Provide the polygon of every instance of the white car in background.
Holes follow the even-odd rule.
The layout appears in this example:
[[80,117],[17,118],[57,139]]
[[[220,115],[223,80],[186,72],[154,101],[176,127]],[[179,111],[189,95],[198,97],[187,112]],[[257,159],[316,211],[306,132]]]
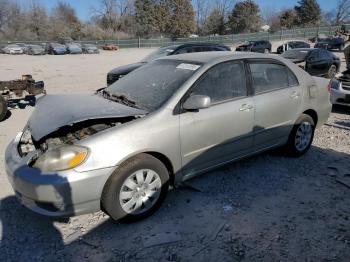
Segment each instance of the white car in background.
[[3,48],[3,52],[6,54],[23,54],[24,52],[23,48],[18,45],[14,44],[10,44]]
[[338,78],[337,80],[333,79],[330,83],[331,99],[331,103],[334,105],[350,106],[350,81],[348,76],[347,75],[343,75],[343,76]]

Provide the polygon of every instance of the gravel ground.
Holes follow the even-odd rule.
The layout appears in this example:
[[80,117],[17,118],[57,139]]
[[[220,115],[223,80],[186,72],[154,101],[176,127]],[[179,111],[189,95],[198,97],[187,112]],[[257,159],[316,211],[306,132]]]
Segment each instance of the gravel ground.
[[124,224],[114,223],[102,212],[75,217],[65,220],[56,221],[37,215],[22,207],[17,203],[5,178],[5,171],[3,165],[3,152],[6,144],[23,125],[18,123],[18,119],[26,119],[32,109],[25,111],[14,111],[11,117],[0,124],[1,160],[0,165],[0,261],[208,261],[350,261],[350,189],[340,182],[350,178],[350,108],[335,107],[328,123],[317,130],[312,148],[306,155],[298,159],[284,157],[279,150],[269,152],[237,162],[194,179],[182,186],[171,191],[162,207],[156,214],[144,221],[132,224]]

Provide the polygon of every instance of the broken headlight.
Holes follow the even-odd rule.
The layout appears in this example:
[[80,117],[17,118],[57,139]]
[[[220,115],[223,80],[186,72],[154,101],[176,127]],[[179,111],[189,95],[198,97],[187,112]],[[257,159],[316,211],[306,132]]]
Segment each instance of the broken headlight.
[[33,167],[37,168],[44,172],[61,171],[71,169],[76,167],[84,162],[88,155],[88,149],[85,147],[73,145],[64,145],[62,146],[56,147],[48,150],[35,161]]

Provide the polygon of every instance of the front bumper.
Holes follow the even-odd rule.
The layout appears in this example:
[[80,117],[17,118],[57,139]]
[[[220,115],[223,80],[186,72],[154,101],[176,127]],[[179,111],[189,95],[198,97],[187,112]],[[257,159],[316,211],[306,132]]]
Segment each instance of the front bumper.
[[53,173],[43,173],[38,169],[30,167],[28,164],[33,155],[21,158],[17,149],[18,137],[7,147],[5,154],[5,163],[8,179],[12,186],[19,201],[26,207],[37,213],[48,216],[55,217],[67,217],[81,214],[94,212],[100,210],[100,200],[103,188],[107,180],[116,167],[112,167],[84,172],[78,172],[74,170],[61,171]]
[[334,104],[346,106],[350,106],[350,91],[342,90],[338,90],[332,89],[331,92],[331,103]]

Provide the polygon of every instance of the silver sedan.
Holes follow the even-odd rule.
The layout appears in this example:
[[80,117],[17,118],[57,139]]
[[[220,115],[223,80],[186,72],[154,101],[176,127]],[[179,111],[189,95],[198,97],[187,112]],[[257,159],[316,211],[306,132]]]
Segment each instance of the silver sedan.
[[249,53],[212,52],[174,56],[154,61],[134,71],[107,88],[93,95],[48,95],[39,100],[36,108],[24,129],[7,148],[5,158],[8,177],[20,202],[35,212],[54,217],[70,216],[95,211],[102,209],[114,219],[132,221],[144,218],[155,212],[163,201],[170,187],[194,176],[230,162],[274,148],[283,146],[290,156],[298,157],[306,153],[312,144],[315,128],[325,123],[329,117],[331,106],[327,80],[311,76],[294,64],[278,56]]

